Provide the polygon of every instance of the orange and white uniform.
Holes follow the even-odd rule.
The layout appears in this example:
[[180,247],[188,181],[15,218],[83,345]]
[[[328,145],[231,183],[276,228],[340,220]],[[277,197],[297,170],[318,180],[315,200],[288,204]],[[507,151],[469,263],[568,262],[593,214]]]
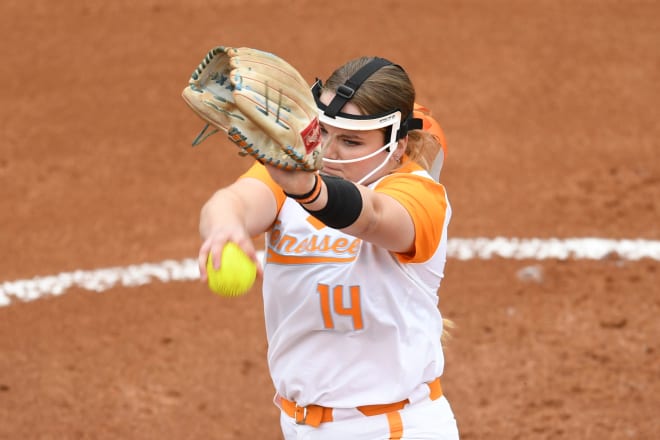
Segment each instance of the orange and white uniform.
[[446,257],[447,231],[451,210],[445,188],[414,162],[404,160],[404,165],[395,172],[369,185],[374,191],[392,196],[407,209],[415,225],[414,250],[406,254],[395,253],[323,225],[291,199],[274,183],[262,165],[256,163],[242,177],[257,178],[270,186],[277,201],[278,211],[277,219],[266,235],[263,293],[268,349],[269,368],[278,397],[302,407],[314,405],[337,409],[345,409],[398,402],[429,390],[426,385],[443,375],[444,360],[441,339],[443,321],[438,308],[438,289],[442,280]]

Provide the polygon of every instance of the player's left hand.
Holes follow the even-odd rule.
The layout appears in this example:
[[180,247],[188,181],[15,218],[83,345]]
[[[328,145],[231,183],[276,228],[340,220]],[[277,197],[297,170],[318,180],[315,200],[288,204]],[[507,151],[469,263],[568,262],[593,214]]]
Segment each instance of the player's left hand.
[[[286,170],[316,171],[322,167],[321,146],[321,136],[316,104],[310,88],[298,71],[285,61],[273,54],[249,48],[216,47],[210,51],[191,76],[188,86],[183,90],[182,97],[190,107],[209,124],[228,134],[230,140],[238,146],[242,155],[250,155],[263,164]],[[205,128],[193,143],[194,146],[202,141]]]

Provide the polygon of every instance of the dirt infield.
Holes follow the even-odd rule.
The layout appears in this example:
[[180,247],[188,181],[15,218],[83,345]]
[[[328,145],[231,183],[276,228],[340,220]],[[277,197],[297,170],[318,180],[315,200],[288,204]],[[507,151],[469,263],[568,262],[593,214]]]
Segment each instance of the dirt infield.
[[[215,45],[250,46],[272,51],[293,63],[310,82],[352,57],[364,54],[384,56],[406,67],[417,86],[418,101],[432,109],[446,131],[450,150],[442,176],[454,208],[451,237],[587,237],[660,239],[659,83],[660,4],[639,0],[488,0],[334,1],[293,0],[284,7],[272,0],[208,2],[167,0],[58,2],[3,0],[1,7],[0,111],[0,282],[59,273],[195,256],[199,207],[215,189],[235,178],[251,161],[237,156],[234,146],[220,139],[193,150],[189,144],[202,125],[179,96],[197,62]],[[278,414],[271,402],[273,391],[266,369],[262,303],[258,286],[244,298],[222,300],[194,281],[111,289],[99,295],[75,288],[64,295],[0,307],[0,439],[279,439]],[[446,350],[447,366],[442,385],[455,411],[463,439],[653,439],[660,433],[660,263],[654,260],[626,261],[614,255],[600,260],[449,260],[441,293],[441,309],[457,324]],[[539,277],[520,277],[520,271],[531,267]]]

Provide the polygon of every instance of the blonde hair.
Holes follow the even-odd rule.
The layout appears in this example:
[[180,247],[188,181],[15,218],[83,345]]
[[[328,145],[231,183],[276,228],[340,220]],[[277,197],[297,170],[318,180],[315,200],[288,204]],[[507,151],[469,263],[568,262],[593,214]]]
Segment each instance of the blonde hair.
[[416,162],[428,171],[430,170],[435,159],[441,149],[441,145],[433,134],[426,131],[418,130],[413,130],[408,133],[408,144],[406,149],[406,153],[410,158],[412,160]]
[[444,343],[448,343],[452,336],[451,330],[455,328],[456,327],[455,322],[447,318],[443,318],[443,328],[441,336],[441,342]]
[[[350,102],[357,106],[364,115],[377,115],[399,110],[402,115],[402,121],[406,120],[413,112],[415,104],[415,89],[407,73],[399,65],[386,65],[375,72],[365,80],[355,92]],[[427,170],[430,170],[435,158],[440,151],[441,146],[437,138],[430,133],[422,130],[410,130],[408,134],[408,141],[405,153],[414,161]],[[334,92],[361,68],[375,58],[373,57],[361,57],[356,59],[349,61],[334,71],[324,84],[324,89]],[[390,133],[385,133],[387,138]]]

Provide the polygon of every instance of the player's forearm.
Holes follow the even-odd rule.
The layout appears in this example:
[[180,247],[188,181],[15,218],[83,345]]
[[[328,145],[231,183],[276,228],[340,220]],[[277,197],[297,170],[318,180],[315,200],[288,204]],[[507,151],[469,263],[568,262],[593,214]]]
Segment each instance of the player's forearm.
[[346,180],[330,176],[323,176],[305,172],[291,172],[269,167],[269,173],[287,195],[297,201],[309,212],[328,226],[396,252],[406,252],[412,247],[415,235],[412,219],[403,206],[391,197],[377,193],[365,187]]
[[228,188],[224,188],[216,192],[203,206],[200,213],[199,231],[202,240],[208,238],[214,230],[221,227],[227,229],[234,227],[238,227],[246,229],[246,211],[241,199]]
[[199,229],[203,240],[215,231],[221,229],[228,232],[232,235],[236,234],[254,237],[266,231],[273,223],[277,214],[276,200],[268,186],[259,180],[250,178],[244,178],[237,181],[231,185],[218,191],[206,202],[201,211]]
[[415,233],[412,221],[406,210],[394,199],[358,185],[363,201],[363,206],[359,216],[354,223],[342,230],[365,241],[373,243],[395,252],[407,252],[413,245]]
[[415,234],[412,221],[408,213],[399,203],[389,196],[377,193],[367,188],[342,179],[325,178],[322,182],[318,182],[319,187],[318,196],[311,196],[315,199],[309,203],[301,203],[305,209],[327,225],[341,230],[348,234],[397,252],[407,252],[413,244]]

